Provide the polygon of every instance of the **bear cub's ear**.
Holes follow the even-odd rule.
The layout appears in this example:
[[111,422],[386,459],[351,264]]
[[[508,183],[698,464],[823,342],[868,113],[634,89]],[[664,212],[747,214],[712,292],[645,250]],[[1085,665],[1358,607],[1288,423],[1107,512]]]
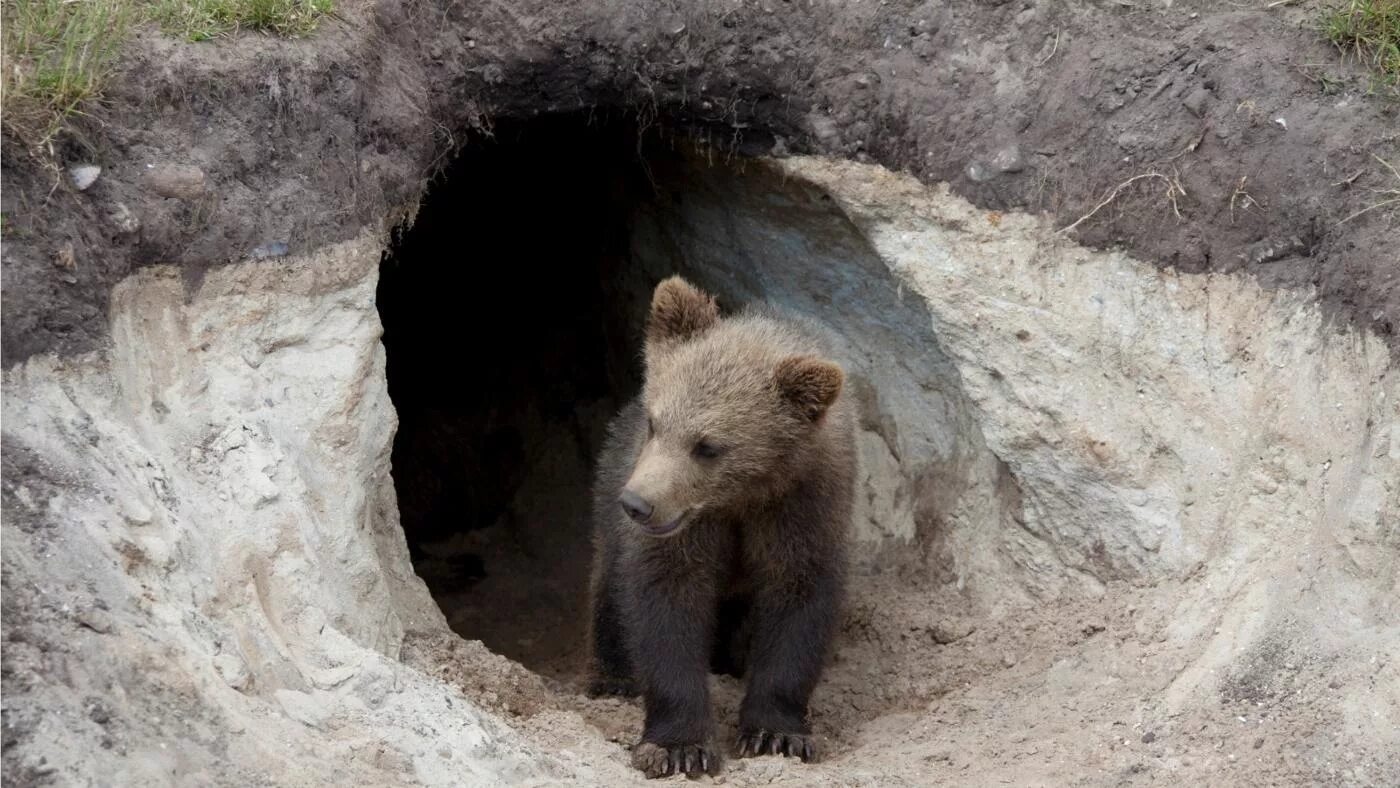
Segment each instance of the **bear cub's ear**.
[[844,374],[841,368],[835,364],[810,355],[800,355],[786,358],[778,364],[775,373],[776,382],[781,393],[811,422],[818,422],[840,394],[844,380]]
[[670,347],[685,341],[705,331],[719,320],[719,312],[715,299],[678,276],[672,276],[659,283],[654,292],[646,332],[646,343],[649,349]]

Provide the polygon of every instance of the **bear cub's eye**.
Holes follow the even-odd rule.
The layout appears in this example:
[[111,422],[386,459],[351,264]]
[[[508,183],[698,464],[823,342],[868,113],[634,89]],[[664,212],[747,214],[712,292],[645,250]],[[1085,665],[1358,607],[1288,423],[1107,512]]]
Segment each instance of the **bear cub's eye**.
[[697,442],[693,448],[693,454],[697,457],[705,459],[715,459],[723,453],[723,449],[704,439]]

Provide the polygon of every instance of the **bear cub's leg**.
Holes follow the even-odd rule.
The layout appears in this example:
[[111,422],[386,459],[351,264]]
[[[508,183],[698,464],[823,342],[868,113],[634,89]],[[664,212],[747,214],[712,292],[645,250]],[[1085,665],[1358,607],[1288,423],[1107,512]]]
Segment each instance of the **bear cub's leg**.
[[631,658],[643,691],[645,719],[641,742],[633,749],[633,765],[650,778],[683,773],[691,777],[720,771],[722,757],[713,740],[708,677],[713,645],[717,599],[714,580],[695,568],[678,572],[671,559],[633,568],[632,581],[624,593],[628,595],[627,619]]
[[816,760],[817,752],[807,720],[809,699],[821,675],[824,659],[834,633],[840,596],[840,578],[834,573],[814,578],[800,588],[761,588],[755,599],[753,636],[749,661],[749,682],[741,707],[737,753],[740,757],[769,754],[799,757],[804,761]]
[[625,635],[622,601],[613,556],[607,556],[605,565],[594,590],[591,630],[594,662],[586,695],[594,698],[607,696],[634,697],[639,693]]

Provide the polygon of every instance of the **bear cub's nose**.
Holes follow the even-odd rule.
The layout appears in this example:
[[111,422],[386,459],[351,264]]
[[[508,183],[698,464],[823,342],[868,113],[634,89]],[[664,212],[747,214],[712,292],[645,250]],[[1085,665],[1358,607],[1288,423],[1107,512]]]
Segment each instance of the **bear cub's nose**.
[[623,509],[631,519],[640,524],[645,524],[650,518],[653,512],[653,506],[648,502],[630,490],[624,489],[620,496],[620,502]]

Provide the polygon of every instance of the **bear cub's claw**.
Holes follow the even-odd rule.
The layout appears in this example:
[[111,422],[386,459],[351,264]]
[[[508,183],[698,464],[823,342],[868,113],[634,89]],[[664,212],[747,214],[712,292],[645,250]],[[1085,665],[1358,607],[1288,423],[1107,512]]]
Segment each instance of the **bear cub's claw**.
[[631,698],[640,695],[640,690],[633,680],[607,677],[596,677],[591,679],[586,690],[586,695],[590,698],[613,697]]
[[817,749],[811,736],[805,734],[772,732],[764,730],[741,731],[735,748],[738,757],[748,757],[762,755],[781,755],[789,757],[798,757],[804,762],[814,762],[817,758]]
[[691,778],[697,778],[703,774],[715,775],[720,771],[721,759],[717,751],[707,744],[696,744],[667,747],[644,741],[633,747],[632,764],[649,778],[660,778],[682,773]]

